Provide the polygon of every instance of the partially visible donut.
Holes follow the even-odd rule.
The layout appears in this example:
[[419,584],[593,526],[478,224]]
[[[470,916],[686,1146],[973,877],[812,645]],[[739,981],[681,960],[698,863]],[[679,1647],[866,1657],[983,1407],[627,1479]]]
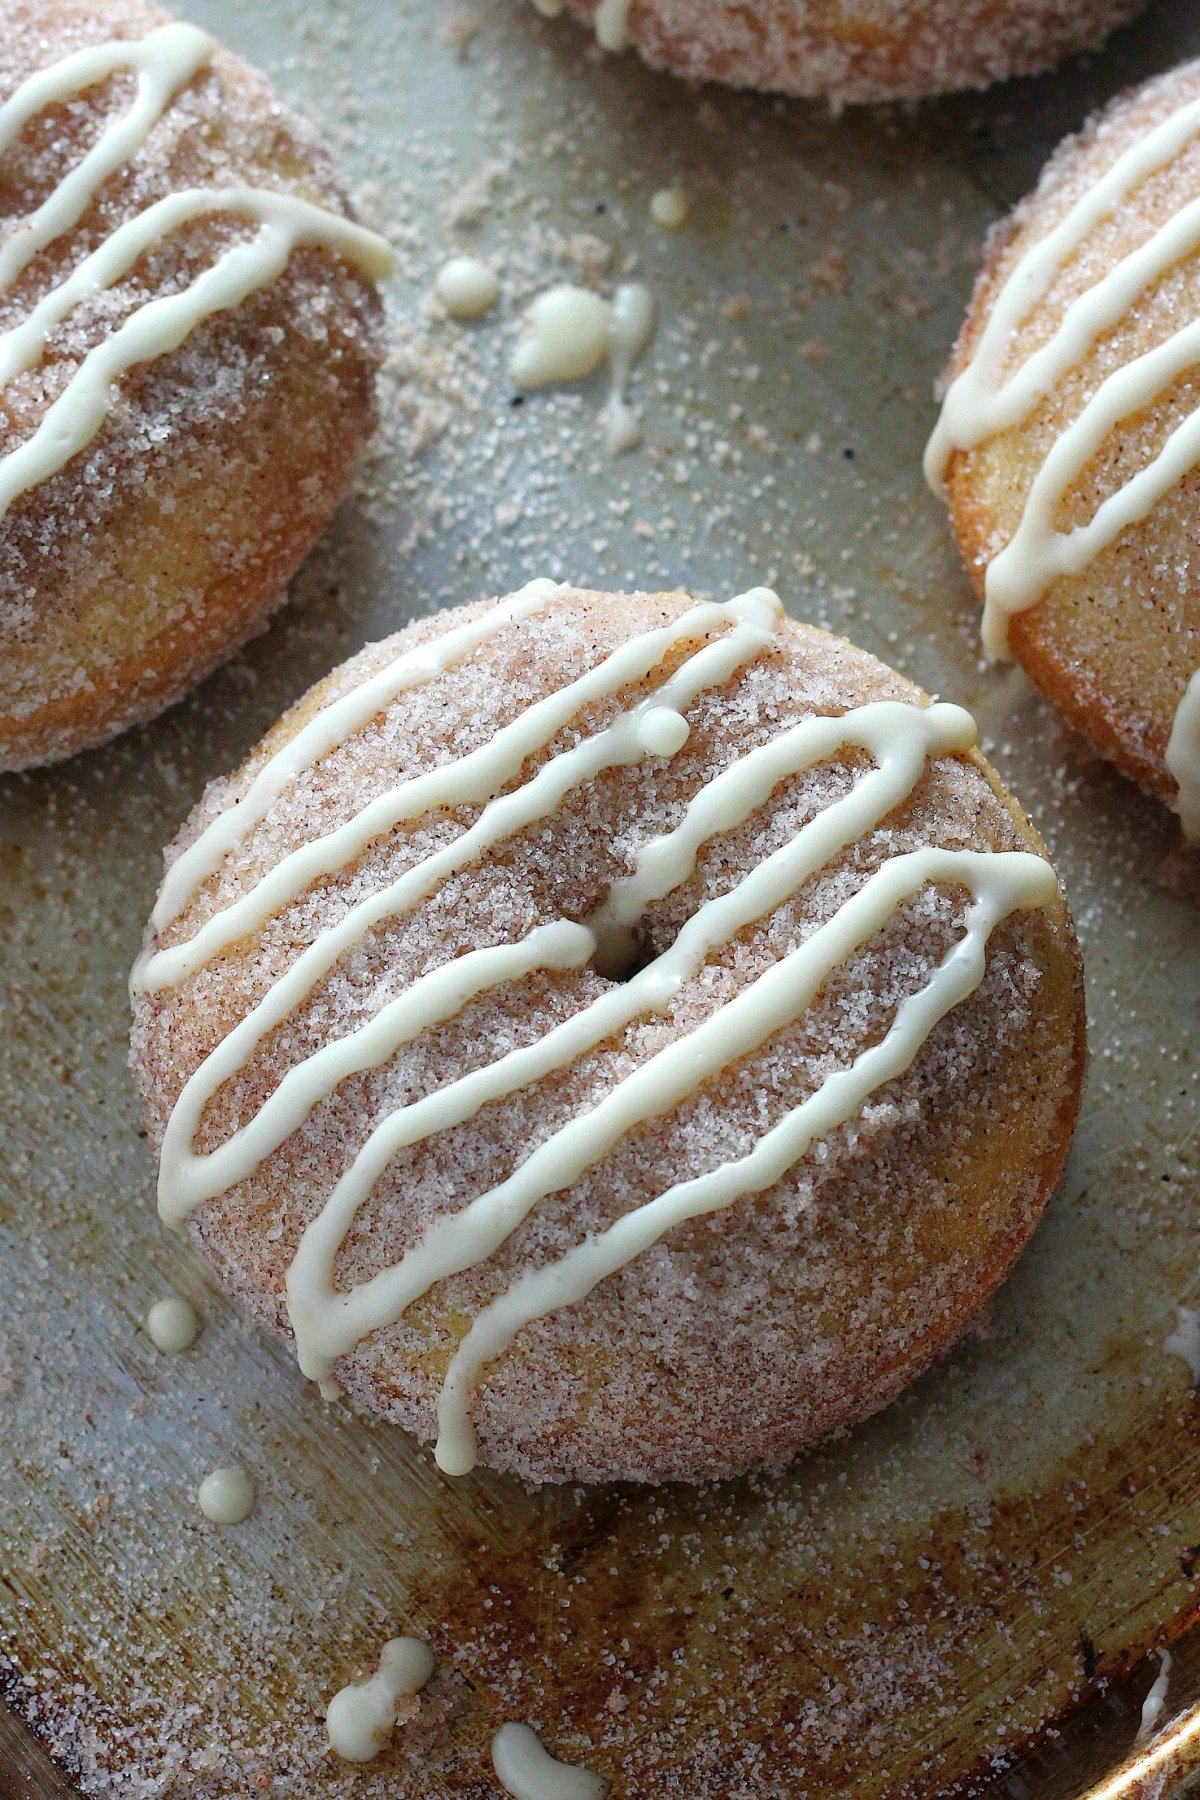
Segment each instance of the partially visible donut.
[[1040,688],[1094,744],[1147,790],[1178,810],[1187,835],[1200,841],[1200,379],[1200,62],[1191,62],[1115,101],[1079,137],[1066,140],[992,245],[951,363],[952,382],[926,459],[930,479],[945,489],[955,533],[970,575],[985,602],[985,638],[994,654],[1015,656]]
[[1146,0],[861,0],[533,0],[543,12],[569,11],[591,24],[601,45],[612,50],[632,45],[650,65],[684,77],[826,99],[838,104],[913,99],[962,89],[983,88],[1000,79],[1041,72],[1073,54],[1098,47],[1113,29],[1135,17]]
[[297,1341],[303,1365],[428,1440],[451,1471],[481,1459],[533,1479],[704,1479],[774,1462],[885,1404],[955,1337],[1012,1266],[1061,1173],[1078,1104],[1084,1049],[1078,946],[1040,840],[973,745],[973,723],[845,642],[785,618],[771,593],[700,607],[679,594],[608,595],[538,583],[504,603],[439,614],[362,653],[299,702],[240,771],[211,788],[176,841],[134,980],[133,1062],[151,1140],[161,1152],[160,1208],[189,1227],[223,1282],[260,1322]]
[[314,131],[283,106],[265,78],[200,33],[139,0],[0,0],[0,770],[62,758],[162,709],[260,627],[346,491],[353,463],[374,422],[374,377],[384,349],[376,278],[388,266],[386,245],[351,222],[345,195]]

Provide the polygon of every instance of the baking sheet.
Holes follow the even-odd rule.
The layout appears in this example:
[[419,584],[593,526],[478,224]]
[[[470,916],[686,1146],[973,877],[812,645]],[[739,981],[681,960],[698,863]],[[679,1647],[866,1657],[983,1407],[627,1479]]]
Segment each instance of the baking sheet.
[[[504,1718],[528,1719],[561,1755],[598,1769],[630,1800],[959,1792],[1075,1793],[1128,1749],[1151,1662],[1118,1706],[1103,1691],[1196,1611],[1200,1525],[1198,1417],[1183,1365],[1161,1352],[1178,1303],[1198,1300],[1198,921],[1170,822],[1072,740],[1018,672],[983,669],[969,588],[918,468],[937,374],[956,331],[986,228],[1028,186],[1057,137],[1122,85],[1200,49],[1200,20],[1161,4],[1099,57],[1051,77],[909,111],[845,115],[669,82],[518,3],[197,0],[181,10],[268,69],[335,142],[364,214],[400,248],[384,425],[357,492],[268,635],[170,715],[103,752],[0,786],[0,1106],[3,1110],[0,1349],[0,1665],[12,1703],[90,1793],[480,1796],[496,1793],[486,1744]],[[160,1231],[125,1062],[125,981],[169,837],[194,800],[310,682],[360,644],[437,605],[513,588],[535,574],[725,594],[767,580],[796,614],[836,628],[978,715],[986,744],[1052,844],[1086,948],[1093,1057],[1086,1109],[1064,1189],[985,1325],[884,1417],[779,1474],[708,1489],[526,1491],[486,1472],[451,1483],[399,1433],[324,1406],[284,1354],[241,1326],[186,1248]],[[588,273],[605,288],[635,269],[660,297],[662,328],[635,384],[647,443],[615,464],[603,455],[597,386],[517,402],[503,371],[522,303],[542,285]],[[418,1722],[365,1771],[332,1760],[319,1719],[326,1699],[397,1630],[427,1637],[440,1660]],[[460,247],[497,259],[506,288],[499,314],[467,330],[439,318],[427,295],[438,265]],[[237,1530],[207,1525],[192,1498],[204,1472],[238,1459],[256,1474],[258,1512]],[[168,1287],[195,1299],[206,1325],[194,1350],[171,1361],[154,1352],[138,1322]],[[678,179],[696,196],[687,230],[665,237],[646,217],[651,192]],[[1098,1692],[1083,1727],[1021,1759],[1040,1728]],[[1200,1691],[1181,1658],[1168,1711]]]

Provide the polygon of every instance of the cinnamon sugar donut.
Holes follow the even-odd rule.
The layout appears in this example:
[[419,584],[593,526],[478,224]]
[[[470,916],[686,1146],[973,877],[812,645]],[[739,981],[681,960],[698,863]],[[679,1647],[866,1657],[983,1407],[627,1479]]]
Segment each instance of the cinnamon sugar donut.
[[1180,814],[1186,835],[1200,841],[1200,594],[1195,555],[1200,509],[1200,326],[1200,62],[1189,63],[1118,100],[1053,156],[1038,185],[993,242],[952,361],[953,379],[926,459],[930,480],[945,487],[953,526],[969,571],[985,603],[984,639],[994,655],[1011,655],[1099,750]]
[[174,845],[134,980],[133,1064],[160,1163],[160,1211],[189,1229],[222,1281],[260,1322],[296,1342],[301,1366],[429,1441],[451,1473],[480,1460],[532,1479],[707,1479],[774,1462],[885,1404],[952,1340],[1002,1279],[1031,1232],[1063,1166],[1079,1098],[1084,1041],[1078,952],[1064,902],[1036,834],[975,748],[973,723],[845,642],[787,619],[766,590],[707,605],[676,594],[609,595],[538,583],[503,602],[438,614],[363,652],[300,701],[237,774],[212,786]]
[[46,762],[99,742],[162,709],[260,627],[345,492],[353,462],[373,423],[373,382],[383,347],[376,279],[389,267],[386,244],[354,224],[328,156],[311,129],[283,106],[265,79],[199,31],[138,0],[0,0],[0,770]]
[[633,45],[650,65],[681,76],[804,96],[823,96],[838,104],[910,99],[988,85],[1003,78],[1039,72],[1080,51],[1097,48],[1112,30],[1136,16],[1146,0],[939,0],[770,0],[533,0],[540,11],[552,14],[565,9],[591,24],[602,47],[615,51]]

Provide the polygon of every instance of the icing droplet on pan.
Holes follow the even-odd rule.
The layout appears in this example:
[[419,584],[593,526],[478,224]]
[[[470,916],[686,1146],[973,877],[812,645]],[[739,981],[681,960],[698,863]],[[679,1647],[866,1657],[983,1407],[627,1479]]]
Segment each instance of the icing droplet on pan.
[[450,258],[440,269],[435,281],[435,292],[452,317],[462,320],[477,318],[488,312],[500,296],[500,281],[496,271],[488,264],[473,256],[461,255]]
[[527,310],[523,331],[510,360],[510,374],[517,386],[527,389],[582,380],[599,368],[609,355],[611,307],[601,296],[576,286],[561,284],[536,297]]
[[590,1771],[563,1763],[550,1754],[530,1727],[519,1723],[507,1723],[496,1732],[492,1741],[492,1758],[494,1770],[505,1792],[517,1800],[602,1800],[609,1790],[608,1782]]
[[365,1681],[346,1685],[330,1701],[326,1715],[326,1727],[332,1749],[344,1759],[355,1762],[371,1761],[381,1752],[392,1735],[404,1699],[422,1690],[434,1672],[435,1660],[427,1645],[411,1636],[389,1640],[382,1648],[376,1673]]
[[214,1523],[229,1525],[241,1523],[248,1518],[254,1507],[256,1495],[253,1481],[246,1471],[237,1466],[225,1466],[215,1470],[202,1481],[197,1493],[197,1502],[203,1515]]
[[649,209],[651,219],[661,230],[669,232],[680,230],[690,216],[690,198],[686,190],[677,185],[656,191],[651,198]]
[[200,1330],[200,1319],[190,1302],[179,1296],[171,1295],[156,1302],[149,1308],[145,1323],[148,1334],[156,1347],[166,1354],[178,1354],[189,1348],[194,1342]]

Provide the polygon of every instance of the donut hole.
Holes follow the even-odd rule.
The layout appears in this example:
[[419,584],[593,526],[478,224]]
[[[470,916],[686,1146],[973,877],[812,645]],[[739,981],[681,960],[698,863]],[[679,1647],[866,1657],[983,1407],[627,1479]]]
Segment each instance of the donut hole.
[[663,949],[652,944],[634,927],[602,929],[594,919],[588,923],[597,929],[597,946],[588,966],[606,981],[615,985],[626,984],[641,973],[663,953]]

